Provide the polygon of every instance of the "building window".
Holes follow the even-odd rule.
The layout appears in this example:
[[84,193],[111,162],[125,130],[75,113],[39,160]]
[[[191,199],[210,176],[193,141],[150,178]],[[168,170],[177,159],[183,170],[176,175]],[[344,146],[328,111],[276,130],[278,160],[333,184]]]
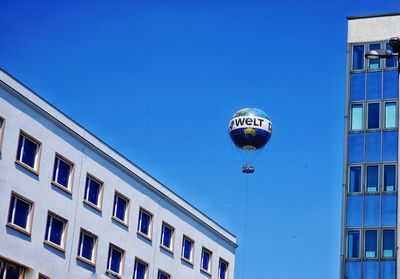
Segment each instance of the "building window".
[[384,191],[387,192],[391,192],[395,191],[396,175],[396,166],[394,165],[384,165],[384,179],[383,183]]
[[[392,68],[397,67],[397,62],[396,55],[395,57],[389,58],[384,59],[387,68]],[[387,49],[393,52],[393,49],[389,43],[386,43],[386,49]]]
[[368,129],[378,129],[379,127],[379,120],[380,108],[380,104],[378,103],[369,103],[368,106]]
[[397,106],[396,102],[386,102],[385,105],[385,128],[396,128],[397,118]]
[[134,279],[147,279],[148,275],[147,276],[148,270],[148,264],[138,259],[135,260],[134,273]]
[[40,142],[25,134],[21,132],[19,138],[17,154],[16,162],[31,171],[32,171],[37,174],[38,170],[39,159],[40,147],[41,146]]
[[142,208],[140,208],[139,212],[138,229],[138,233],[143,236],[149,239],[151,239],[152,219],[152,214]]
[[163,222],[162,226],[161,239],[160,243],[161,247],[166,249],[171,252],[173,252],[173,244],[174,232],[174,228]]
[[362,130],[363,128],[363,105],[361,104],[353,104],[351,110],[351,130]]
[[190,263],[194,262],[193,261],[193,251],[194,241],[186,236],[183,236],[182,249],[182,259]]
[[365,258],[377,258],[377,230],[366,230],[365,233]]
[[395,247],[395,230],[391,229],[387,229],[389,230],[383,230],[383,238],[382,242],[383,250],[383,258],[391,258],[395,257],[394,251]]
[[218,273],[219,277],[217,278],[222,279],[227,279],[228,277],[228,266],[229,266],[228,262],[224,261],[225,260],[220,259],[219,264],[219,271]]
[[[44,275],[40,273],[39,272],[38,279],[51,279],[49,277]],[[0,278],[2,278],[1,275]]]
[[364,69],[364,45],[354,45],[353,48],[353,65],[352,69],[355,70],[360,70]]
[[72,163],[61,156],[57,154],[56,153],[54,164],[52,180],[52,183],[57,186],[64,190],[68,190],[69,192],[71,191],[72,177],[73,164]]
[[127,225],[128,221],[128,213],[129,199],[117,192],[116,192],[114,197],[113,214],[113,218],[120,222],[121,222],[126,225]]
[[170,279],[171,277],[169,274],[160,270],[158,271],[158,275],[157,279]]
[[68,221],[63,218],[58,216],[53,213],[49,212],[47,219],[45,238],[45,243],[46,243],[54,247],[63,251],[64,253],[65,245],[65,238],[66,232],[67,222]]
[[113,274],[118,276],[122,276],[123,266],[124,250],[115,246],[111,244],[110,244],[108,253],[107,270],[109,272]]
[[0,278],[3,279],[21,279],[25,278],[25,268],[14,262],[9,261],[2,258],[0,258]]
[[348,231],[347,236],[347,258],[351,259],[352,258],[359,258],[360,254],[360,231],[356,230],[354,231]]
[[89,264],[94,265],[95,265],[96,258],[97,242],[97,236],[85,230],[81,229],[79,241],[78,254],[77,258]]
[[85,190],[84,199],[85,202],[99,210],[101,209],[102,190],[103,184],[102,182],[87,174]]
[[211,265],[212,259],[211,261],[212,254],[213,253],[209,250],[203,247],[202,251],[201,260],[201,270],[209,274],[211,274]]
[[10,203],[8,216],[7,225],[24,233],[30,235],[31,229],[32,218],[33,208],[33,202],[30,201],[19,195],[15,193],[12,193]]
[[361,166],[352,166],[350,167],[349,180],[349,192],[352,193],[357,193],[361,192],[362,168]]
[[[380,69],[381,67],[380,63],[380,59],[369,59],[369,69],[374,70]],[[377,43],[373,44],[370,44],[369,46],[369,50],[377,50],[381,49],[381,45],[379,43],[375,44]]]
[[0,155],[2,152],[1,153],[2,148],[3,136],[4,133],[5,121],[1,116],[0,119]]
[[378,192],[379,174],[379,167],[376,165],[372,166],[367,166],[367,177],[366,192],[371,193],[373,193]]

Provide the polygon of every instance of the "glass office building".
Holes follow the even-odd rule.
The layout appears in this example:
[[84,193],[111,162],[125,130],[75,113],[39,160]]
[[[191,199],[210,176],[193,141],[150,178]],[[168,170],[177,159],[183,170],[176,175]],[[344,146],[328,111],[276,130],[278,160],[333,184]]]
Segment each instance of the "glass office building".
[[398,170],[398,82],[397,63],[396,59],[375,59],[369,60],[365,58],[365,53],[370,50],[381,49],[392,49],[388,43],[390,37],[400,36],[400,14],[348,17],[347,66],[347,86],[346,95],[343,194],[342,236],[341,255],[341,273],[340,278],[355,279],[395,279],[397,272],[397,246]]

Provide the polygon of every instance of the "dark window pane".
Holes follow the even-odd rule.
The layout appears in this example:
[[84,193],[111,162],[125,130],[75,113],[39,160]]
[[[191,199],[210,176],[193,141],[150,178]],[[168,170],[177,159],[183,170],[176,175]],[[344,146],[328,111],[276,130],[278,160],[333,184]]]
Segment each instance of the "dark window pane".
[[364,69],[364,45],[357,45],[353,46],[353,70],[359,70]]
[[384,230],[383,233],[383,257],[387,258],[388,257],[394,257],[395,238],[395,234],[394,230]]
[[119,273],[120,271],[120,265],[122,258],[122,252],[116,249],[110,247],[110,255],[111,259],[110,270],[115,271],[113,272]]
[[96,205],[98,205],[99,196],[100,190],[100,184],[92,179],[91,178],[87,178],[85,193],[85,196],[87,200]]
[[20,135],[18,151],[17,154],[18,160],[33,168],[35,167],[35,161],[38,145],[29,139],[21,135]]
[[71,166],[64,161],[59,159],[58,174],[57,180],[56,182],[66,187],[68,187],[70,171],[71,171]]
[[94,238],[84,233],[82,233],[81,240],[81,256],[87,259],[92,260],[92,256],[94,247]]
[[115,214],[114,216],[123,221],[125,221],[125,215],[127,204],[126,200],[125,200],[117,195],[116,195],[114,200]]
[[27,203],[19,199],[16,199],[16,206],[15,211],[14,222],[13,223],[21,227],[26,229],[27,227],[28,215],[29,217],[30,204]]
[[[385,59],[386,63],[386,67],[396,67],[397,65],[396,57],[391,57],[393,58]],[[386,43],[386,49],[387,49],[393,52],[393,49],[389,43]]]
[[221,261],[220,260],[220,264],[219,277],[221,279],[226,279],[228,265],[225,262]]
[[370,230],[365,232],[365,257],[368,258],[376,258],[377,256],[377,231],[375,230]]
[[183,257],[189,260],[191,260],[191,254],[192,246],[192,242],[185,238],[183,242]]
[[64,224],[63,222],[53,217],[52,216],[51,221],[50,237],[49,241],[56,244],[61,245],[63,232]]
[[168,227],[164,225],[163,224],[162,241],[162,245],[168,248],[171,248],[171,242],[172,230]]
[[348,232],[347,249],[347,258],[359,258],[360,242],[360,232],[358,231],[350,231]]
[[24,138],[21,134],[19,137],[18,145],[17,156],[17,160],[19,161],[23,160],[21,159],[21,155],[24,139]]
[[356,166],[354,167],[350,167],[350,185],[349,191],[352,192],[361,192],[361,166]]
[[[380,64],[380,59],[369,59],[369,69],[379,69],[381,67]],[[369,50],[376,50],[381,49],[381,48],[380,44],[370,44],[369,46]]]
[[379,128],[379,103],[372,103],[368,104],[368,129],[375,129]]
[[158,279],[169,279],[169,276],[163,273],[159,272]]
[[138,261],[136,261],[134,276],[134,279],[145,279],[146,271],[146,266],[145,264]]
[[209,267],[210,255],[208,252],[203,250],[202,257],[202,268],[207,271],[209,271]]
[[377,192],[378,190],[379,173],[378,166],[368,166],[367,169],[367,192]]
[[390,192],[395,191],[396,175],[396,170],[395,165],[385,165],[384,168],[384,191]]
[[140,213],[139,218],[140,216],[139,225],[139,231],[146,235],[149,235],[149,230],[151,218],[150,215],[149,215],[142,211],[140,211]]

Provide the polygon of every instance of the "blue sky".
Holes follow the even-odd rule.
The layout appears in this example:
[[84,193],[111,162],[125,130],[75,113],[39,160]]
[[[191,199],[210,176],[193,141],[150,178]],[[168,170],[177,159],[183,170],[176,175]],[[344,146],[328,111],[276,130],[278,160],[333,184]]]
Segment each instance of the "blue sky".
[[[338,278],[339,264],[344,97],[345,91],[346,16],[393,12],[400,12],[400,4],[396,1],[367,0],[305,1],[286,0],[276,1],[191,1],[175,0],[141,1],[18,1],[3,0],[0,5],[0,66],[85,127],[238,236],[236,278],[326,279]],[[245,201],[246,176],[241,173],[241,163],[226,131],[229,119],[234,112],[243,107],[258,107],[267,112],[274,124],[272,139],[258,160],[255,174],[250,176],[247,237],[244,245]]]

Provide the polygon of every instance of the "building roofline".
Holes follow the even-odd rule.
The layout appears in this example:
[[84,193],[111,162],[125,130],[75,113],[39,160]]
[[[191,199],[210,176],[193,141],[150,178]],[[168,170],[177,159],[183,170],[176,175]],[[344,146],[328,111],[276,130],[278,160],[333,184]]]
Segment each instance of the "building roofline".
[[348,16],[347,19],[348,20],[362,19],[369,18],[381,17],[394,16],[400,16],[400,12],[395,12],[391,13],[387,13],[377,14],[372,14],[360,16]]
[[236,240],[236,236],[209,217],[176,193],[146,172],[116,150],[100,139],[53,105],[48,102],[35,92],[2,68],[0,66],[0,85],[3,84],[14,91],[20,97],[38,109],[43,113],[47,115],[49,119],[60,124],[62,128],[68,132],[73,134],[100,153],[101,155],[121,168],[136,179],[138,179],[151,190],[159,194],[168,200],[173,204],[191,216],[201,224],[218,234],[229,243],[236,248],[238,247]]

